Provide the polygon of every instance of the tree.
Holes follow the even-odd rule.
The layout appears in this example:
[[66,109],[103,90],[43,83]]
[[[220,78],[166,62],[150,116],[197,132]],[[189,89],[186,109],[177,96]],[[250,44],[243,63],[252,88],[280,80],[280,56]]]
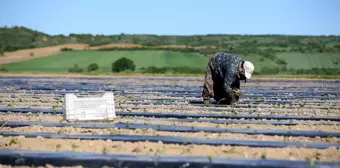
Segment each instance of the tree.
[[95,63],[90,64],[87,68],[88,72],[97,70],[98,68],[99,70],[99,66]]
[[119,72],[127,70],[131,70],[133,71],[135,70],[135,66],[134,62],[130,59],[123,57],[117,60],[113,63],[112,64],[112,72]]
[[68,69],[68,72],[75,73],[79,73],[83,72],[83,69],[78,66],[78,64],[74,64],[74,66]]

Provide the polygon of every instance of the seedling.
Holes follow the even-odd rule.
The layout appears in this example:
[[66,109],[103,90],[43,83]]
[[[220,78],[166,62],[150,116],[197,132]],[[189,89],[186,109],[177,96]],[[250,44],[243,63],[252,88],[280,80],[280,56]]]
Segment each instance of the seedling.
[[141,152],[141,149],[138,147],[137,147],[133,149],[132,152],[137,153]]
[[236,148],[234,145],[230,150],[223,150],[224,153],[234,153]]
[[9,103],[7,106],[7,108],[12,108],[13,107],[12,103]]
[[102,153],[106,155],[107,154],[108,154],[107,148],[105,146],[102,151]]
[[59,151],[61,147],[61,144],[57,144],[56,147],[57,151]]
[[73,150],[79,147],[78,145],[74,144],[72,144],[72,148]]
[[9,144],[9,146],[13,144],[18,144],[18,139],[13,137],[10,141]]
[[305,106],[305,103],[299,103],[299,107],[301,108]]
[[209,155],[208,158],[209,162],[212,162],[213,156]]
[[6,121],[1,125],[2,129],[7,123],[7,121]]
[[190,138],[188,137],[186,137],[186,143],[190,143]]
[[309,162],[310,168],[314,168],[315,164],[315,161],[311,159],[310,161],[309,159]]
[[330,138],[335,137],[333,135],[327,132],[325,133],[327,136],[327,138]]
[[61,129],[59,130],[58,130],[57,134],[61,134],[65,132]]
[[243,96],[244,94],[244,92],[238,89],[234,89],[232,90],[233,94],[235,94],[237,96]]
[[52,106],[53,112],[52,111],[53,115],[56,115],[56,106]]
[[266,155],[267,154],[263,153],[262,152],[261,159],[266,160],[267,158],[266,159]]

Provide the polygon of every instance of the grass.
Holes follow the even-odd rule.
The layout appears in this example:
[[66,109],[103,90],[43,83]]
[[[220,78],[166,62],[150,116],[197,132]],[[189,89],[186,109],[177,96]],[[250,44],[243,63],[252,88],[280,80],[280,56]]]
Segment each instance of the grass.
[[[0,72],[6,74],[66,74],[69,68],[76,64],[85,69],[90,63],[97,63],[100,67],[98,71],[94,72],[86,72],[82,75],[105,76],[117,75],[120,76],[175,76],[204,76],[204,74],[139,74],[139,68],[151,66],[164,67],[175,67],[184,66],[201,68],[205,68],[209,60],[209,58],[196,53],[187,53],[158,50],[144,50],[140,51],[70,51],[46,57],[34,58],[30,60],[2,65],[0,68],[4,68],[10,72]],[[288,68],[294,68],[298,69],[303,68],[321,67],[332,68],[339,68],[335,63],[336,61],[340,64],[340,55],[333,53],[301,53],[290,52],[286,53],[277,53],[278,57],[286,60],[288,64]],[[126,57],[132,59],[136,65],[136,72],[131,72],[111,73],[111,63],[122,57]],[[264,67],[281,67],[275,62],[268,59],[261,60],[261,56],[254,54],[236,54],[247,60],[253,62],[255,66],[255,71],[259,71]],[[274,77],[277,78],[308,78],[339,79],[339,76],[319,75],[294,75],[283,74],[274,76],[270,75],[256,75],[253,77],[268,78]]]
[[[55,55],[28,60],[25,61],[12,63],[1,66],[11,72],[25,72],[58,73],[64,73],[75,64],[78,64],[80,67],[85,68],[92,63],[97,63],[100,67],[98,71],[93,73],[111,73],[111,64],[116,60],[122,57],[131,58],[135,63],[137,72],[142,67],[154,66],[161,67],[180,67],[182,66],[196,68],[206,68],[209,58],[197,53],[187,53],[159,50],[151,51],[70,51]],[[239,55],[245,59],[252,61],[256,66],[255,72],[265,66],[274,67],[278,66],[275,62],[268,60],[260,61],[261,57],[255,54],[251,54],[247,55]]]
[[59,54],[20,62],[12,63],[2,66],[4,68],[11,72],[44,72],[48,73],[52,72],[67,72],[69,68],[76,64],[77,64],[81,67],[86,67],[92,63],[96,63],[100,66],[99,72],[110,72],[112,63],[116,60],[122,57],[129,58],[133,60],[136,66],[136,70],[142,67],[153,66],[163,67],[166,66],[173,67],[178,66],[201,67],[205,67],[208,61],[208,58],[198,54],[194,53],[186,53],[166,51],[70,51]]
[[340,54],[338,53],[306,53],[288,52],[284,52],[283,53],[279,53],[275,54],[280,58],[285,60],[288,64],[287,68],[289,69],[293,68],[294,69],[310,69],[315,67],[316,68],[339,68],[340,66]]

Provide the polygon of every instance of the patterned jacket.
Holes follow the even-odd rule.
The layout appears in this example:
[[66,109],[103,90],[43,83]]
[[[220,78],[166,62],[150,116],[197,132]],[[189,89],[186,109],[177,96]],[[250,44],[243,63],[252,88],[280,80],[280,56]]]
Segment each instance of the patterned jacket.
[[233,93],[232,92],[233,87],[237,87],[239,90],[239,81],[237,80],[238,70],[238,66],[241,61],[244,61],[241,57],[227,53],[220,52],[215,54],[215,62],[216,68],[215,66],[216,71],[215,74],[217,74],[219,78],[219,79],[223,80],[220,82],[223,82],[223,88],[225,92],[225,93],[229,94]]

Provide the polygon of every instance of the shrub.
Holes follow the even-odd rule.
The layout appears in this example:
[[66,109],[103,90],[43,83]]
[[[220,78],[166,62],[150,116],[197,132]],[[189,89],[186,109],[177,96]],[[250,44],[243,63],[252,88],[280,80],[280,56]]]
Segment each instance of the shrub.
[[61,48],[61,51],[73,51],[73,49],[71,48],[63,47],[65,48]]
[[287,62],[285,60],[281,59],[277,59],[276,63],[280,65],[287,65]]
[[78,64],[74,64],[74,66],[68,69],[68,72],[75,73],[79,73],[83,72],[83,69],[78,66]]
[[112,72],[119,72],[123,71],[128,70],[134,71],[135,70],[135,66],[134,62],[130,59],[123,57],[117,60],[113,63],[112,64]]
[[90,64],[87,68],[88,72],[97,70],[98,68],[99,70],[99,66],[95,63]]
[[0,70],[0,72],[7,72],[9,71],[5,68],[1,67]]

